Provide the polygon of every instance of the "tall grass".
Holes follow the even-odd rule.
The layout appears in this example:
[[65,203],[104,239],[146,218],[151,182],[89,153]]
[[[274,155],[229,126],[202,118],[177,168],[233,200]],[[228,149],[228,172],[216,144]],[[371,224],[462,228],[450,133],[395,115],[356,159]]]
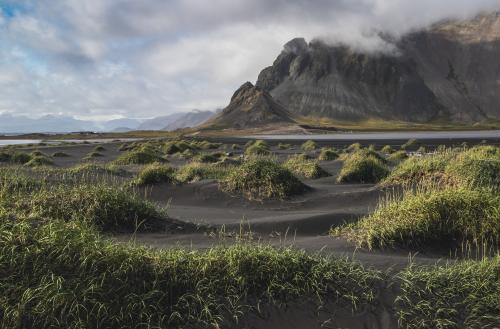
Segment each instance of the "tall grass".
[[346,156],[343,166],[337,178],[338,182],[347,183],[377,183],[388,175],[389,171],[383,160],[369,151],[362,150],[356,151]]
[[313,179],[330,176],[329,173],[320,167],[318,160],[308,159],[301,155],[290,156],[283,164],[283,167],[288,169],[294,174],[306,178]]
[[334,230],[334,235],[343,235],[355,242],[359,247],[376,248],[389,248],[401,246],[422,250],[430,248],[459,250],[471,248],[490,253],[500,252],[500,196],[486,190],[456,189],[435,190],[430,189],[419,191],[407,190],[402,197],[397,197],[381,202],[375,212],[355,223]]
[[317,257],[296,250],[244,245],[200,251],[171,249],[161,251],[115,244],[104,240],[90,228],[78,222],[67,224],[56,220],[41,226],[34,226],[27,222],[13,222],[4,216],[0,222],[0,304],[1,328],[29,327],[44,328],[217,328],[236,325],[239,318],[251,311],[255,312],[266,303],[285,303],[294,299],[315,300],[319,305],[325,300],[335,303],[337,307],[350,309],[355,313],[373,303],[379,274],[346,260]]

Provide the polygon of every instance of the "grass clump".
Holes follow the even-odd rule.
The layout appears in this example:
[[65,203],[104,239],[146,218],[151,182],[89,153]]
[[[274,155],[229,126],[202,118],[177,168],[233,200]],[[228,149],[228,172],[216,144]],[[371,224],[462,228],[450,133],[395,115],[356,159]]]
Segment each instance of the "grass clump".
[[11,157],[11,161],[14,163],[19,164],[25,164],[31,160],[32,158],[32,156],[26,153],[22,152],[14,152]]
[[96,227],[100,230],[109,232],[122,231],[132,232],[136,230],[145,231],[156,231],[163,230],[166,226],[168,218],[164,210],[159,210],[149,202],[143,200],[128,191],[103,185],[89,185],[83,184],[75,186],[60,185],[42,188],[31,193],[14,193],[9,196],[3,194],[0,203],[0,207],[6,211],[13,210],[27,218],[38,218],[42,219],[85,222]]
[[6,152],[0,152],[0,163],[3,162],[9,162],[11,161],[11,157],[12,157],[10,153]]
[[358,151],[347,156],[337,179],[338,182],[345,183],[377,183],[388,175],[389,170],[382,160],[375,156],[367,153]]
[[50,166],[54,165],[54,163],[49,157],[45,156],[35,156],[31,158],[31,160],[26,163],[25,162],[25,166],[31,167]]
[[277,199],[284,199],[303,192],[307,187],[293,175],[291,171],[271,160],[265,159],[254,159],[244,162],[241,166],[237,167],[230,171],[228,175],[221,183],[222,190],[232,193],[242,193],[247,199],[259,200],[276,198]]
[[149,164],[157,162],[166,162],[166,160],[156,152],[149,150],[144,150],[138,149],[136,150],[128,151],[120,155],[114,162],[116,164],[121,165],[144,164]]
[[395,307],[398,312],[398,321],[401,328],[497,328],[500,324],[500,264],[500,255],[489,259],[478,261],[467,261],[456,264],[436,267],[411,267],[402,272],[399,276],[401,283],[401,292],[396,301]]
[[101,152],[106,151],[106,148],[102,146],[96,146],[94,149],[95,152]]
[[278,145],[278,149],[281,150],[289,150],[291,148],[291,144],[279,143]]
[[316,150],[319,146],[318,145],[315,141],[311,140],[307,140],[309,141],[304,142],[301,147],[303,151],[308,152]]
[[182,183],[189,183],[198,181],[206,179],[214,179],[219,180],[225,178],[230,170],[231,170],[232,166],[228,165],[222,165],[215,163],[207,163],[193,162],[180,167],[177,171],[175,177],[176,180]]
[[219,161],[223,156],[223,154],[222,153],[218,153],[212,154],[203,153],[196,156],[192,159],[195,161],[203,163],[215,163]]
[[121,175],[125,172],[116,165],[103,165],[92,163],[85,163],[66,170],[67,173],[73,175],[91,175],[102,174]]
[[498,147],[482,146],[459,152],[447,150],[435,154],[418,157],[412,157],[399,164],[386,179],[383,183],[390,184],[412,185],[432,182],[447,186],[468,187],[476,188],[485,187],[492,188],[498,190],[500,187],[500,152]]
[[270,148],[267,142],[266,142],[262,140],[258,140],[248,145],[245,151],[245,155],[250,156],[265,156],[270,154]]
[[408,158],[407,152],[403,150],[399,150],[391,154],[387,159],[388,160],[391,162],[400,162]]
[[305,178],[314,179],[329,176],[327,172],[321,168],[317,160],[310,160],[300,155],[294,155],[287,160],[283,165],[283,167],[288,169],[294,174]]
[[353,224],[340,229],[335,233],[345,235],[359,246],[371,249],[400,246],[419,248],[435,247],[440,248],[446,247],[454,249],[470,246],[477,248],[491,248],[497,253],[500,241],[500,197],[490,192],[466,189],[454,190],[456,189],[436,190],[429,189],[429,191],[407,192],[402,199],[397,198],[383,202],[374,213]]
[[339,156],[339,154],[334,150],[330,148],[322,148],[319,155],[318,160],[323,161],[329,161],[337,159]]
[[417,150],[420,146],[420,142],[418,140],[414,139],[409,139],[407,142],[402,145],[401,144],[401,149],[404,150],[409,151],[409,150],[413,151]]
[[70,155],[64,152],[54,152],[52,155],[52,157],[69,157]]
[[395,151],[394,150],[390,145],[384,145],[386,146],[382,147],[381,152],[387,154],[391,154]]
[[352,144],[347,147],[347,151],[350,152],[352,152],[357,151],[362,149],[362,145],[359,143],[354,143]]
[[214,248],[204,251],[176,249],[156,250],[115,243],[103,239],[93,230],[79,223],[54,222],[41,226],[2,220],[0,224],[0,266],[2,277],[0,284],[0,308],[2,316],[0,328],[17,328],[21,322],[23,327],[30,328],[216,328],[237,326],[238,319],[248,312],[255,312],[264,305],[311,298],[315,302],[328,297],[339,307],[354,312],[369,306],[378,292],[376,287],[380,274],[346,260],[313,256],[297,250],[245,245]]
[[94,158],[101,157],[105,156],[103,154],[96,151],[92,151],[94,152],[89,152],[91,153],[87,154],[86,158]]
[[159,163],[155,163],[145,166],[140,172],[137,177],[133,182],[133,185],[143,186],[146,185],[152,185],[164,183],[176,183],[175,174],[174,168]]

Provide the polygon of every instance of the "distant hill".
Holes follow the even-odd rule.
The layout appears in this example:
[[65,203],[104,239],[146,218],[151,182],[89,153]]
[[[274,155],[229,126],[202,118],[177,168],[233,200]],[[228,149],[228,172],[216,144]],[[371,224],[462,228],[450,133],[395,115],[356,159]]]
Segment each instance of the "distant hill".
[[302,38],[295,39],[286,44],[282,52],[270,67],[266,68],[259,74],[257,85],[268,92],[280,103],[292,113],[299,115],[354,120],[370,118],[393,119],[414,122],[426,122],[437,119],[453,122],[471,122],[489,119],[500,119],[500,13],[482,14],[468,21],[450,20],[436,24],[427,29],[409,34],[397,41],[389,41],[398,51],[391,53],[363,53],[340,44],[332,46],[319,41],[307,42]]
[[211,111],[194,111],[192,112],[188,112],[172,121],[162,128],[162,130],[171,131],[178,129],[185,128],[195,127],[203,123],[216,114]]
[[249,82],[245,82],[232,96],[230,104],[217,115],[206,123],[205,127],[217,127],[224,128],[228,127],[235,128],[242,128],[264,126],[269,124],[284,123],[294,123],[292,116],[282,105],[275,101],[269,93],[263,89]]
[[25,116],[19,116],[6,113],[0,115],[0,133],[39,133],[50,132],[59,133],[77,131],[94,131],[98,129],[97,125],[91,121],[78,120],[67,116],[62,116],[46,115],[39,118],[32,118]]

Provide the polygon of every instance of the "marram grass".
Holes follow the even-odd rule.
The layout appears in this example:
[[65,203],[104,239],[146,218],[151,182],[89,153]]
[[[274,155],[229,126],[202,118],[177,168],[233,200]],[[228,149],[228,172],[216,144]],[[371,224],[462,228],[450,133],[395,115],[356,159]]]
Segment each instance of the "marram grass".
[[295,155],[290,157],[283,163],[283,167],[288,169],[294,174],[298,176],[310,179],[315,179],[330,176],[329,173],[322,169],[317,160],[309,159],[301,155]]
[[93,230],[80,222],[67,223],[56,221],[38,227],[26,221],[16,222],[9,219],[9,215],[4,214],[0,223],[0,317],[0,328],[168,328],[208,328],[233,327],[244,314],[257,309],[266,303],[283,303],[297,299],[314,298],[319,304],[324,298],[354,312],[373,302],[380,273],[363,268],[355,263],[346,260],[314,256],[291,249],[276,249],[264,246],[244,245],[214,248],[204,251],[173,249],[160,251],[109,242],[104,240]]

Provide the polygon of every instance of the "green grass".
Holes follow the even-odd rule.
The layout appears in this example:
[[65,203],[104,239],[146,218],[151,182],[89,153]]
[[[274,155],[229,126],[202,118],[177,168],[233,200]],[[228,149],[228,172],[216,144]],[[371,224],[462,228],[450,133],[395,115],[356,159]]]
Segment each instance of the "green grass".
[[283,167],[288,169],[294,174],[305,178],[314,179],[323,177],[330,176],[325,170],[321,168],[317,160],[312,160],[308,159],[303,156],[299,155],[295,155],[288,158],[288,160],[283,163]]
[[11,157],[12,157],[10,153],[6,152],[0,152],[0,163],[5,162],[9,162],[11,161]]
[[29,154],[21,152],[14,152],[11,157],[11,161],[16,164],[25,164],[31,160],[32,158]]
[[330,148],[322,148],[318,157],[318,160],[323,161],[329,161],[337,159],[339,156],[339,154],[334,150]]
[[114,163],[120,165],[143,164],[149,164],[157,162],[166,162],[166,159],[165,159],[157,153],[149,150],[143,150],[137,149],[139,150],[134,150],[123,153],[114,161]]
[[204,251],[174,249],[154,250],[109,242],[100,237],[94,230],[79,223],[66,223],[55,221],[45,225],[32,225],[28,222],[16,223],[3,218],[0,222],[0,269],[2,276],[0,283],[0,328],[121,328],[210,328],[233,327],[241,317],[267,304],[279,304],[298,299],[304,301],[311,300],[321,304],[325,297],[339,308],[355,313],[373,303],[380,274],[346,260],[313,256],[297,250],[248,245],[214,248]]
[[37,156],[39,155],[31,157],[31,160],[26,163],[25,162],[25,166],[31,167],[50,166],[54,165],[54,163],[49,157],[45,156]]
[[486,187],[496,189],[500,189],[500,148],[491,146],[482,146],[460,151],[446,150],[431,155],[427,155],[420,157],[412,157],[399,164],[384,181],[385,184],[393,184],[410,185],[430,183],[435,183],[460,187]]
[[413,151],[417,150],[420,146],[421,145],[419,141],[415,139],[410,139],[400,147],[402,148],[400,149],[408,151],[410,150]]
[[281,150],[288,150],[292,147],[291,144],[281,143],[278,144],[278,149]]
[[219,153],[212,153],[214,154],[203,153],[193,157],[193,160],[198,162],[205,163],[215,163],[219,161],[224,155],[225,154]]
[[133,185],[142,186],[148,185],[152,185],[164,183],[171,183],[175,184],[177,182],[175,176],[175,170],[170,166],[158,163],[154,163],[144,167],[133,181]]
[[103,154],[96,151],[92,151],[94,152],[89,152],[91,153],[87,154],[86,158],[94,158],[101,157],[105,156]]
[[226,178],[221,181],[221,189],[227,192],[241,194],[245,197],[252,200],[275,199],[284,199],[294,195],[302,193],[307,187],[294,176],[291,171],[272,160],[264,159],[253,159],[243,163],[242,165],[231,170]]
[[395,163],[400,162],[408,158],[407,152],[403,150],[398,151],[394,152],[387,157],[387,160]]
[[267,142],[266,142],[262,140],[258,140],[254,142],[253,142],[246,147],[245,151],[245,155],[250,156],[265,156],[270,154],[270,148]]
[[65,170],[68,174],[73,175],[97,175],[102,174],[119,175],[123,175],[124,171],[115,165],[103,165],[92,163],[85,163]]
[[498,328],[500,324],[500,255],[489,260],[461,262],[455,265],[450,265],[435,267],[411,267],[402,272],[399,276],[401,282],[400,286],[401,292],[396,301],[395,308],[398,313],[399,328],[412,328],[416,329],[435,328],[444,329],[473,328]]
[[231,165],[223,165],[207,163],[193,162],[180,167],[177,171],[175,175],[176,180],[182,183],[189,183],[198,181],[206,179],[214,179],[218,180],[223,179],[227,176],[232,167]]
[[70,155],[64,152],[54,152],[52,155],[52,157],[69,157]]
[[492,249],[494,253],[500,251],[500,196],[485,190],[456,189],[436,190],[431,189],[428,191],[406,192],[403,198],[390,199],[380,204],[374,213],[362,219],[357,223],[348,225],[332,232],[337,235],[343,235],[355,242],[359,246],[371,249],[376,248],[391,248],[399,246],[415,248],[419,250],[433,247],[442,250],[448,248],[455,250],[467,247],[472,247],[477,250],[483,248]]
[[352,144],[347,147],[347,151],[352,152],[357,151],[362,149],[362,145],[359,143],[354,143]]
[[388,175],[389,170],[382,160],[375,156],[368,153],[364,150],[360,150],[348,155],[345,159],[344,163],[337,180],[342,183],[377,183]]
[[106,148],[102,146],[98,145],[100,146],[96,146],[94,149],[95,152],[101,152],[106,151]]
[[136,230],[145,231],[157,231],[165,228],[169,220],[165,212],[157,208],[150,203],[139,198],[131,192],[114,187],[106,186],[101,184],[91,185],[82,184],[74,186],[61,185],[49,186],[28,190],[17,189],[15,190],[3,188],[0,195],[0,213],[15,210],[16,214],[20,214],[24,217],[29,218],[84,222],[88,225],[92,225],[103,231],[125,231],[132,232]]
[[395,151],[394,150],[390,145],[384,145],[386,146],[382,147],[381,152],[387,154],[391,154]]
[[301,147],[303,151],[308,152],[316,150],[319,146],[316,142],[312,140],[307,140],[309,141],[304,142]]

